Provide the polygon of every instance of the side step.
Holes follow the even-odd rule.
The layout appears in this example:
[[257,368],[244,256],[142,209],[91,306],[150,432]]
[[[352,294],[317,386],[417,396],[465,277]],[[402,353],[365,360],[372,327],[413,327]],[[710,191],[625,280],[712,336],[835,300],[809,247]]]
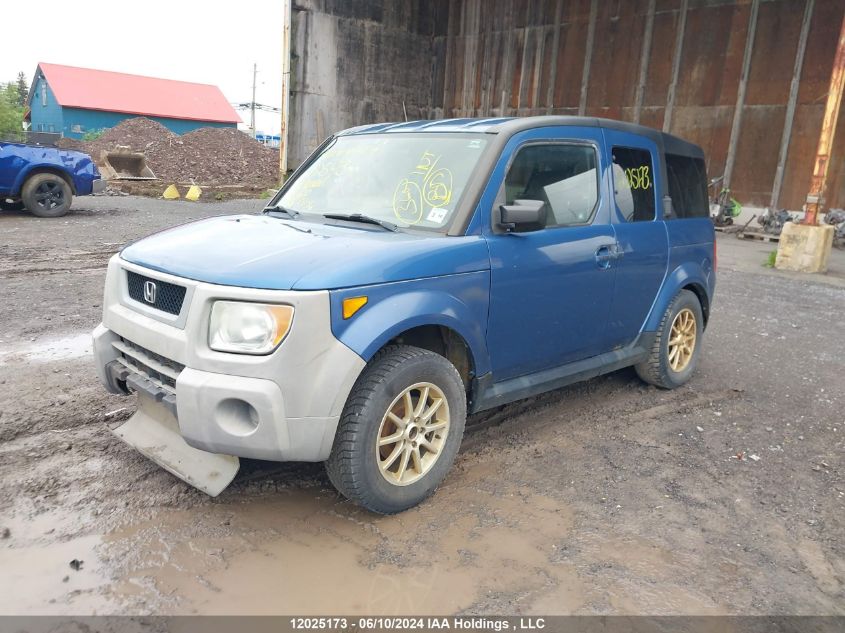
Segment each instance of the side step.
[[239,469],[239,457],[212,453],[197,449],[188,445],[180,434],[177,420],[165,406],[139,393],[138,398],[139,407],[135,414],[126,421],[111,429],[112,433],[163,468],[189,484],[213,497],[219,495],[232,481]]

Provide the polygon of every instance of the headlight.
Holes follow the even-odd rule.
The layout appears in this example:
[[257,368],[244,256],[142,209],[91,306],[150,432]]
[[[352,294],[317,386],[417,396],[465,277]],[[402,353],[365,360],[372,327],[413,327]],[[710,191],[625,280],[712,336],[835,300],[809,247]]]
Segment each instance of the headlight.
[[209,331],[209,347],[216,351],[258,355],[271,353],[280,344],[287,334],[291,326],[294,310],[292,306],[260,304],[230,301],[218,301],[213,304],[211,313]]

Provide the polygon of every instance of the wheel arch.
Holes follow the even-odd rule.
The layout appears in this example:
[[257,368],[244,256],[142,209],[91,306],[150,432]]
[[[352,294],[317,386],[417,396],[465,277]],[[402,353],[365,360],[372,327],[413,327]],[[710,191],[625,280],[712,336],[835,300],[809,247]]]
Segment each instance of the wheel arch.
[[413,346],[428,350],[438,354],[450,361],[458,371],[466,390],[469,394],[475,374],[475,363],[471,349],[465,338],[458,332],[449,326],[430,324],[413,327],[402,332],[390,339],[383,347],[396,344]]
[[704,326],[706,326],[710,316],[710,296],[708,279],[701,267],[690,264],[685,264],[676,268],[666,279],[653,305],[643,331],[657,331],[664,313],[676,295],[682,290],[689,290],[695,294],[701,306],[704,320]]
[[366,362],[387,345],[399,343],[410,345],[437,352],[454,363],[466,385],[472,383],[472,377],[489,372],[489,357],[485,341],[487,304],[476,300],[481,293],[469,292],[469,296],[440,290],[416,288],[397,293],[394,286],[393,291],[382,296],[370,289],[370,301],[356,314],[347,320],[342,318],[342,301],[344,297],[355,296],[358,291],[333,293],[332,302],[332,326],[334,335]]
[[703,321],[703,327],[706,327],[709,320],[710,310],[710,305],[709,298],[705,289],[704,286],[696,282],[692,282],[685,285],[680,289],[684,290],[688,290],[694,293],[697,297],[702,311]]
[[38,174],[47,173],[55,175],[63,179],[68,184],[71,189],[72,195],[77,195],[77,189],[72,177],[65,171],[58,167],[47,165],[34,165],[27,170],[19,174],[13,189],[20,197],[24,185],[29,179]]

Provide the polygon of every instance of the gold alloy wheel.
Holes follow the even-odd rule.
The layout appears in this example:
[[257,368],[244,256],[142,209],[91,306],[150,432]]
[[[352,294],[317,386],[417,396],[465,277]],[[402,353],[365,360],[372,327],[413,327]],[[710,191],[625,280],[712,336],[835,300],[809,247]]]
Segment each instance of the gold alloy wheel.
[[382,420],[377,437],[376,454],[379,469],[383,477],[393,485],[405,486],[414,483],[431,470],[442,452],[450,427],[449,407],[444,394],[435,384],[425,382],[411,385],[398,395],[389,407]]
[[695,349],[697,333],[696,317],[690,309],[685,308],[676,315],[672,323],[668,345],[668,359],[671,369],[676,372],[680,372],[686,369],[692,358]]

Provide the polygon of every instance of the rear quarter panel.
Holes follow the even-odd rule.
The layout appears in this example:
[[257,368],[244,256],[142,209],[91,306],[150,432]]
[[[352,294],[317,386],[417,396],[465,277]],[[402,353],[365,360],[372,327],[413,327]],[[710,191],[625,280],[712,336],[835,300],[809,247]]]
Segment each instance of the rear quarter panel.
[[668,273],[645,327],[645,331],[654,331],[658,328],[666,308],[678,292],[686,286],[693,285],[704,298],[702,307],[707,318],[715,289],[716,279],[714,257],[715,230],[709,217],[665,220],[669,244]]

